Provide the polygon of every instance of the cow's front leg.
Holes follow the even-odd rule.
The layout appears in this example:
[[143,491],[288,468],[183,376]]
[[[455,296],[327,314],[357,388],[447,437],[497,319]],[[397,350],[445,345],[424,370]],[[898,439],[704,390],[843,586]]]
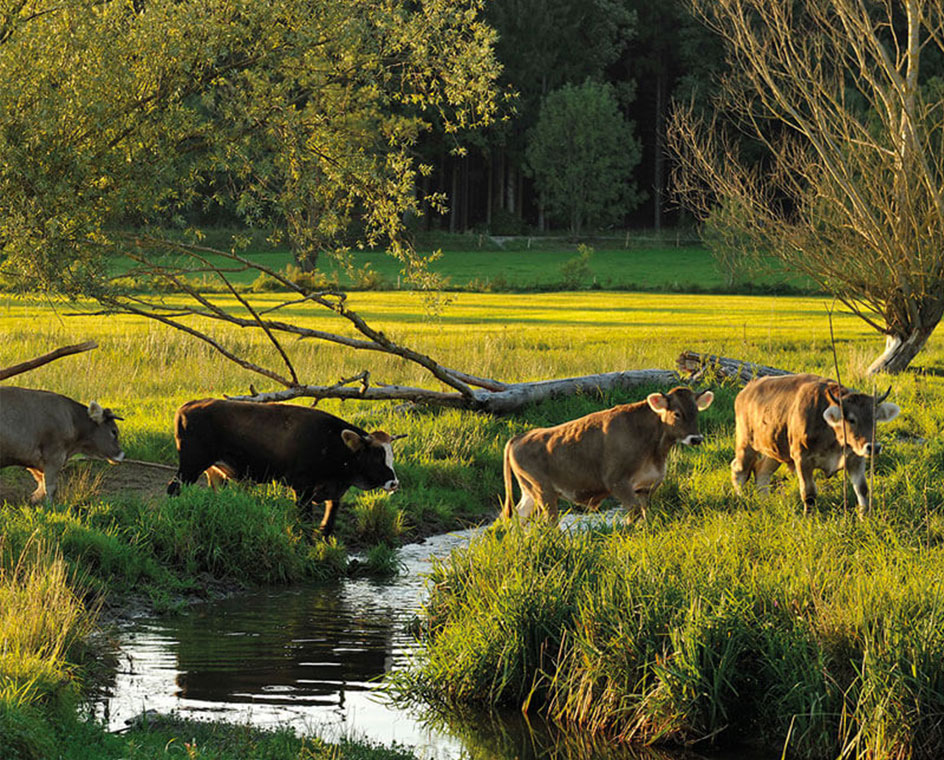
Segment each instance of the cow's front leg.
[[852,483],[856,495],[858,507],[858,514],[861,520],[867,516],[870,507],[868,483],[866,476],[866,459],[853,455],[846,455],[844,467],[849,479]]
[[809,510],[815,508],[817,492],[816,486],[813,477],[813,464],[808,459],[801,456],[794,456],[794,461],[796,464],[796,470],[799,481],[801,498],[804,505],[804,515],[808,514]]
[[616,498],[627,513],[625,520],[626,524],[632,522],[641,514],[642,518],[646,520],[646,509],[648,505],[650,491],[637,491],[635,483],[628,481],[621,481],[610,488],[612,495]]
[[30,500],[32,504],[38,503],[44,499],[46,495],[46,485],[44,473],[43,471],[36,468],[27,468],[30,473],[33,477],[36,483],[36,487],[31,495]]
[[323,538],[327,539],[331,535],[333,531],[338,509],[340,505],[340,497],[333,499],[329,499],[324,502],[324,512],[322,521],[320,525],[319,529]]

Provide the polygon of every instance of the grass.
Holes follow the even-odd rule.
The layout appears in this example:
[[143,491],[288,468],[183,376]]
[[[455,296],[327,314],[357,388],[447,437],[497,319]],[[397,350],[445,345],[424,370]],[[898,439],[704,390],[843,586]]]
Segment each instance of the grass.
[[5,532],[0,538],[0,683],[0,757],[11,760],[51,758],[56,746],[56,724],[72,722],[80,691],[75,676],[75,663],[81,659],[81,648],[94,622],[94,605],[86,605],[76,590],[82,587],[68,567],[55,544],[36,534],[29,537],[21,548],[12,546]]
[[[555,237],[494,238],[483,234],[447,235],[424,234],[417,240],[417,250],[426,256],[437,250],[440,254],[431,267],[444,278],[447,290],[490,292],[552,291],[586,289],[713,293],[793,293],[818,291],[812,283],[785,272],[773,263],[768,272],[754,272],[751,281],[730,282],[719,269],[710,251],[700,244],[675,242],[671,238],[648,240],[636,237],[588,240],[592,253],[585,267],[573,267],[579,257],[578,244]],[[315,276],[353,290],[390,290],[409,289],[402,277],[400,262],[381,250],[357,250],[350,253],[353,274],[330,256],[320,256]],[[268,245],[258,234],[246,250],[250,259],[272,270],[285,271],[295,264],[288,248]],[[244,286],[269,287],[256,271],[233,273],[231,280]],[[216,230],[207,243],[226,251],[233,243],[226,230]],[[126,271],[126,262],[116,262],[116,272]],[[206,285],[218,284],[208,277]]]
[[[789,735],[793,753],[810,757],[848,750],[847,757],[935,756],[939,705],[938,549],[943,535],[944,352],[933,342],[917,361],[919,370],[890,380],[904,413],[881,431],[889,445],[878,462],[874,516],[862,526],[843,513],[839,478],[821,482],[822,515],[802,521],[792,476],[769,503],[731,495],[727,466],[733,451],[733,387],[716,387],[717,401],[703,416],[704,448],[674,454],[646,526],[576,535],[497,530],[441,571],[442,585],[429,610],[429,658],[441,657],[441,671],[420,671],[410,687],[438,702],[482,699],[521,705],[619,737],[678,741],[754,730],[776,744]],[[161,606],[213,584],[307,581],[348,572],[383,572],[396,565],[388,545],[494,517],[501,495],[501,449],[508,437],[532,426],[552,424],[647,393],[640,390],[546,402],[505,419],[452,410],[404,409],[394,404],[323,402],[322,407],[367,428],[409,434],[396,444],[401,491],[388,497],[351,491],[339,516],[339,544],[310,544],[285,488],[232,486],[217,494],[195,487],[176,500],[108,490],[108,472],[72,465],[62,504],[53,509],[9,502],[0,507],[6,578],[32,539],[58,552],[43,567],[62,567],[61,584],[84,604],[131,589]],[[389,336],[458,369],[508,382],[647,367],[671,367],[683,348],[727,355],[797,370],[834,374],[824,298],[589,291],[543,293],[458,293],[441,317],[424,317],[420,299],[406,292],[353,293],[350,305]],[[128,318],[95,316],[86,304],[53,305],[37,297],[0,295],[0,367],[88,337],[99,341],[99,349],[50,364],[13,381],[116,408],[125,418],[120,427],[128,457],[174,465],[172,421],[175,408],[188,399],[237,393],[266,384],[178,333]],[[420,369],[389,357],[360,355],[306,341],[289,346],[306,381],[328,384],[370,366],[376,381],[437,387]],[[29,739],[19,757],[39,756],[64,721],[46,710],[70,690],[78,654],[71,646],[38,681],[37,699],[4,712],[8,733]],[[843,380],[869,390],[863,370],[881,349],[881,339],[855,318],[839,314],[834,321]],[[217,334],[262,362],[267,346],[256,335],[225,331]],[[147,757],[149,737],[135,737],[101,757]],[[330,315],[300,305],[288,310],[314,328],[337,328]],[[190,726],[154,735],[184,753]],[[367,548],[365,563],[348,569],[345,546]],[[11,469],[0,474],[0,489],[22,476]],[[488,267],[501,267],[509,254],[491,252]],[[262,307],[277,301],[272,293],[253,296]],[[214,758],[210,737],[196,746]],[[480,258],[476,277],[493,274]],[[65,733],[75,739],[86,729],[72,726]]]
[[451,708],[472,704],[527,709],[575,727],[582,733],[644,743],[716,743],[749,738],[797,757],[940,758],[944,681],[944,629],[940,623],[944,600],[944,546],[907,544],[886,523],[860,523],[850,516],[803,519],[786,499],[764,509],[682,514],[653,525],[566,532],[540,526],[492,530],[466,550],[455,552],[431,577],[432,598],[426,609],[424,647],[411,671],[400,678],[399,691]]

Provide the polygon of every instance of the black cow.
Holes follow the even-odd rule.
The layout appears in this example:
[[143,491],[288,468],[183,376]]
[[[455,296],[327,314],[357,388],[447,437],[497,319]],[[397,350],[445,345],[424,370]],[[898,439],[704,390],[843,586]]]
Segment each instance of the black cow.
[[325,503],[325,509],[320,528],[325,538],[332,532],[341,498],[352,485],[364,490],[380,488],[393,493],[400,485],[393,468],[392,437],[383,431],[367,432],[335,416],[316,409],[286,404],[268,404],[212,399],[189,401],[178,409],[175,418],[175,436],[179,459],[178,472],[168,486],[167,494],[178,495],[182,484],[192,484],[207,470],[230,477],[261,482],[279,481],[293,488],[303,518],[312,519],[312,503]]

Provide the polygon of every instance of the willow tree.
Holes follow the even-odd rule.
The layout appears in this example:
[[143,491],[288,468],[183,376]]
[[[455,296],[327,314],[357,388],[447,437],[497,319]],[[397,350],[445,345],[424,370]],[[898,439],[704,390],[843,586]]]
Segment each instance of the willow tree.
[[115,271],[115,259],[132,253],[135,262],[164,263],[202,241],[196,220],[208,210],[223,208],[249,226],[278,229],[302,260],[339,241],[350,243],[340,232],[356,228],[361,243],[383,242],[410,267],[416,260],[403,238],[403,215],[416,209],[415,176],[430,169],[413,160],[414,143],[434,120],[449,133],[490,122],[496,111],[494,33],[482,20],[479,0],[107,0],[12,0],[0,10],[0,253],[5,271],[29,287],[115,300],[120,288],[107,277]]
[[771,256],[820,285],[887,338],[885,349],[868,370],[898,372],[910,365],[944,315],[944,86],[941,56],[944,51],[944,7],[941,0],[723,0],[690,0],[695,13],[726,40],[731,73],[723,79],[714,115],[706,116],[685,105],[674,111],[669,141],[678,159],[677,186],[690,204],[741,244],[741,256]]

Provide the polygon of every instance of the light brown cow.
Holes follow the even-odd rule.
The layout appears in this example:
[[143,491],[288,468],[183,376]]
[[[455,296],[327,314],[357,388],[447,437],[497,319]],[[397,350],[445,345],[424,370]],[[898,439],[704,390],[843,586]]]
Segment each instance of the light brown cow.
[[[634,516],[638,510],[644,516],[651,492],[664,480],[668,453],[675,443],[698,446],[704,439],[698,432],[697,414],[711,405],[714,396],[710,390],[695,394],[691,389],[679,387],[667,393],[652,393],[644,401],[612,407],[553,427],[535,429],[510,439],[504,449],[504,471],[505,493],[503,517],[510,518],[515,509],[522,520],[527,519],[536,508],[556,520],[559,497],[594,509],[611,494]],[[514,506],[512,474],[517,481],[522,493],[521,500]]]
[[814,469],[822,470],[828,478],[841,469],[845,470],[854,487],[861,517],[869,507],[868,488],[865,472],[866,459],[879,453],[882,444],[875,442],[875,424],[895,419],[901,410],[897,405],[885,401],[891,389],[879,397],[853,392],[827,379],[810,374],[753,379],[735,399],[736,428],[736,453],[731,465],[733,485],[738,492],[753,472],[757,487],[763,494],[768,491],[771,477],[781,464],[786,464],[797,473],[805,511],[814,505],[817,492],[813,476]]
[[33,503],[46,499],[53,501],[59,472],[69,458],[78,452],[93,457],[103,457],[114,463],[120,462],[125,456],[119,444],[116,420],[122,419],[93,400],[87,407],[64,396],[52,392],[14,387],[0,387],[0,467],[19,466],[27,468],[36,481],[37,487],[31,497]]

